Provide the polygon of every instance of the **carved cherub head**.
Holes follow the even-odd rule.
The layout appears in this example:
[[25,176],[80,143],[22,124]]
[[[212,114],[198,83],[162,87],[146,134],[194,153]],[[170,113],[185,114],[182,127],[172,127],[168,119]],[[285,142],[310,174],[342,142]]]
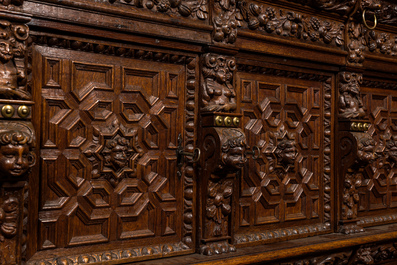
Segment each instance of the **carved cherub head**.
[[35,155],[31,150],[33,146],[33,141],[32,136],[24,132],[16,130],[9,130],[11,131],[0,132],[0,172],[3,178],[14,178],[22,176],[25,173],[34,165],[36,160]]
[[364,135],[359,139],[358,144],[358,150],[357,155],[358,161],[369,163],[373,162],[376,159],[375,148],[376,143],[372,137],[368,135]]
[[294,140],[284,139],[277,144],[277,148],[275,152],[276,155],[278,159],[278,163],[282,164],[284,166],[293,166],[295,162],[296,156],[297,158],[297,153],[295,145],[295,144]]
[[245,153],[246,145],[246,140],[244,134],[239,131],[231,128],[228,132],[229,138],[222,144],[221,149],[222,151],[221,164],[220,168],[229,171],[235,171],[241,169],[247,161]]
[[128,166],[128,157],[129,141],[123,137],[119,136],[118,137],[106,141],[106,145],[104,150],[103,151],[106,162],[108,165],[113,167],[116,171],[125,167]]

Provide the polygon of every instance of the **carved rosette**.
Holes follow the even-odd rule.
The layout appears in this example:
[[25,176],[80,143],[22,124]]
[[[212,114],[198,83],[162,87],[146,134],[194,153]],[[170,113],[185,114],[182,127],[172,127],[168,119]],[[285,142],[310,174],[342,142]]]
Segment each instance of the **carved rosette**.
[[225,253],[235,251],[235,247],[231,243],[232,211],[232,199],[235,182],[238,173],[247,161],[245,154],[246,144],[245,136],[241,129],[235,128],[206,128],[203,142],[204,160],[203,183],[207,189],[203,191],[203,196],[202,200],[203,206],[203,214],[202,218],[203,230],[201,235],[203,244],[200,248],[201,254],[209,255]]
[[339,117],[346,119],[357,118],[361,118],[365,116],[365,109],[362,100],[360,90],[360,86],[362,83],[362,74],[349,72],[341,72],[339,75]]
[[143,151],[137,142],[138,142],[137,130],[132,128],[127,128],[121,124],[121,125],[116,121],[110,126],[99,126],[95,127],[92,143],[88,146],[84,152],[88,158],[93,164],[92,178],[95,179],[101,178],[106,179],[115,187],[123,178],[136,177],[136,160],[142,156]]
[[230,112],[236,110],[236,99],[235,101],[236,94],[233,85],[233,78],[236,67],[236,63],[234,58],[209,53],[202,56],[202,62],[203,66],[202,73],[203,81],[201,89],[202,99],[202,106],[201,110],[204,112],[208,111],[211,112],[217,111],[218,112]]

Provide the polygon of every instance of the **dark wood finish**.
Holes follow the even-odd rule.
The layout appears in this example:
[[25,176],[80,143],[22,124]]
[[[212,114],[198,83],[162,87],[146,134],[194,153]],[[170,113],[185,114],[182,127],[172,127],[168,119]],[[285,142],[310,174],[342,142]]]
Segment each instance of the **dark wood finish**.
[[275,265],[324,264],[397,264],[397,177],[397,11],[397,4],[387,0],[237,0],[106,0],[102,1],[82,0],[3,0],[0,7],[0,264],[56,265],[61,264],[271,264]]

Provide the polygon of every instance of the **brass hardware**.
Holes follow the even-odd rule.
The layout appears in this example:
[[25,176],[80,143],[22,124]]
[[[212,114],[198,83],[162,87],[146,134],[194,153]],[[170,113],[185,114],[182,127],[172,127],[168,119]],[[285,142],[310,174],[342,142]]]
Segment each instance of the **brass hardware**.
[[196,148],[192,151],[194,152],[188,152],[184,151],[184,147],[182,145],[182,137],[180,133],[178,136],[178,146],[176,152],[177,158],[177,162],[178,168],[181,168],[184,162],[184,156],[192,157],[190,162],[194,163],[198,162],[201,156],[201,150],[198,148]]
[[370,125],[369,123],[356,122],[352,122],[350,128],[350,130],[355,131],[363,132],[368,130]]
[[216,126],[222,126],[223,124],[223,118],[220,116],[216,116],[215,121]]
[[369,27],[366,21],[365,15],[366,11],[365,9],[362,14],[363,21],[365,26],[369,29],[372,30],[376,28],[377,24],[377,18],[375,12],[374,15],[374,23],[373,27]]
[[232,124],[232,118],[228,116],[224,118],[224,122],[226,126],[231,126]]
[[252,154],[252,158],[255,160],[259,158],[260,156],[260,151],[259,147],[255,146],[253,146],[252,151],[246,151],[246,154]]
[[351,130],[352,130],[356,131],[358,128],[358,126],[356,122],[352,122],[351,125]]
[[240,119],[238,117],[234,117],[233,119],[233,123],[235,126],[239,126],[240,122]]
[[29,113],[30,115],[30,110],[27,106],[23,105],[21,106],[19,106],[17,110],[18,115],[22,118],[24,118],[28,117]]
[[7,118],[11,118],[14,114],[15,110],[13,106],[9,105],[4,105],[2,108],[1,112],[3,117]]

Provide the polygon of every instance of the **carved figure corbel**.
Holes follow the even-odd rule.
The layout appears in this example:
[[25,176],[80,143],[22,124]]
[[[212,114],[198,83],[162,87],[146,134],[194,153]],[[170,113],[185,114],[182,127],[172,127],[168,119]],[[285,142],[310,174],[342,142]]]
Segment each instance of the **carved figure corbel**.
[[339,117],[347,119],[355,118],[359,117],[360,118],[365,116],[365,110],[361,96],[360,89],[360,85],[362,82],[362,74],[349,72],[341,72],[339,75]]
[[202,189],[202,229],[201,240],[202,244],[200,251],[202,254],[209,255],[225,253],[235,251],[235,248],[232,243],[232,197],[237,176],[247,161],[246,154],[246,141],[245,136],[241,129],[237,128],[206,128],[203,141],[203,178],[202,187],[207,187]]
[[18,67],[16,58],[24,58],[26,49],[26,41],[29,35],[29,29],[26,25],[14,23],[4,20],[0,20],[0,98],[13,99],[22,99],[26,100],[31,99],[31,96],[25,89],[26,78],[25,73],[25,67]]
[[202,85],[202,111],[206,111],[215,112],[213,111],[226,112],[236,110],[236,103],[235,99],[236,95],[233,85],[233,72],[235,71],[236,67],[235,59],[233,58],[208,53],[203,56],[203,68],[202,73],[204,81]]
[[375,142],[371,135],[366,132],[341,132],[339,140],[339,159],[338,163],[340,164],[339,171],[339,176],[342,178],[339,182],[341,202],[340,220],[339,232],[347,234],[363,232],[364,228],[357,226],[358,208],[360,200],[358,190],[362,184],[361,173],[365,168],[365,167],[375,161],[376,157],[375,148],[376,143]]

